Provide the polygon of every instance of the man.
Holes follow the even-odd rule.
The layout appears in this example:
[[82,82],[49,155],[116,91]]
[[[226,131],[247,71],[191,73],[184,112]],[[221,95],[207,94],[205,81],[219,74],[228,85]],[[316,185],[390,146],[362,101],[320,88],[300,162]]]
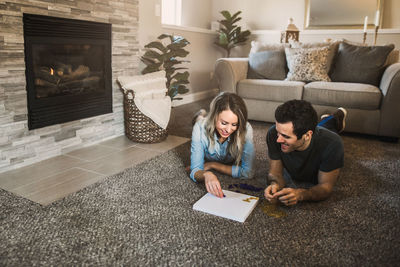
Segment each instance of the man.
[[[333,115],[322,115],[322,120],[317,127],[318,118],[316,112],[309,102],[301,100],[291,100],[279,106],[275,112],[276,124],[269,129],[267,136],[268,153],[270,160],[270,165],[268,177],[269,185],[265,190],[265,196],[268,201],[273,202],[279,201],[287,206],[294,205],[301,201],[318,201],[326,199],[331,193],[338,178],[339,172],[343,166],[344,156],[343,144],[341,139],[337,132],[341,132],[344,128],[347,113],[345,109],[339,108]],[[305,184],[304,188],[299,188],[293,182],[293,180]]]

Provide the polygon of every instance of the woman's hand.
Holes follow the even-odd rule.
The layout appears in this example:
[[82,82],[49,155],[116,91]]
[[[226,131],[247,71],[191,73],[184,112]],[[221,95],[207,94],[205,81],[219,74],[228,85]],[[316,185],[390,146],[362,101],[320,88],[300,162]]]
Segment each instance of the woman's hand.
[[218,197],[222,198],[223,196],[223,194],[220,183],[218,179],[214,173],[207,171],[204,174],[204,176],[205,180],[204,180],[207,191],[212,194]]

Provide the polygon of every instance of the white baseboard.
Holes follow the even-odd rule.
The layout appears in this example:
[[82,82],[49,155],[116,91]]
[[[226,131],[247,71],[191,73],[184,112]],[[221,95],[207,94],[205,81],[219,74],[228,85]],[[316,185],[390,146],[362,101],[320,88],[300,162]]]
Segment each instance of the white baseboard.
[[190,103],[208,98],[213,97],[219,93],[219,89],[217,88],[213,88],[215,89],[212,89],[195,93],[180,95],[177,96],[184,98],[181,100],[173,100],[172,102],[172,106],[174,107]]

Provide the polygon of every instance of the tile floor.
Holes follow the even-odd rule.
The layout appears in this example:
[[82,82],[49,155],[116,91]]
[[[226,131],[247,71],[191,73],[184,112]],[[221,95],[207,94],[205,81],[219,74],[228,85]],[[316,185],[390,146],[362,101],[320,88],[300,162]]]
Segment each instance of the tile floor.
[[146,144],[134,143],[124,136],[117,137],[98,144],[77,150],[18,169],[0,174],[0,188],[4,189],[43,205],[47,205],[98,181],[105,177],[119,172],[152,158],[188,141],[188,138],[169,135],[166,140],[160,143],[152,144]]

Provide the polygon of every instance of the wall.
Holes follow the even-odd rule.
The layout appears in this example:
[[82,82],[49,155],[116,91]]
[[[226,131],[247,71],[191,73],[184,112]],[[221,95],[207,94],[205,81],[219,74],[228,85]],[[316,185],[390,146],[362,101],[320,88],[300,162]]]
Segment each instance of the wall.
[[[1,49],[0,58],[0,172],[20,167],[82,147],[89,145],[123,134],[123,124],[122,95],[116,82],[116,78],[120,75],[129,75],[137,72],[138,64],[138,41],[137,37],[138,25],[138,0],[98,0],[95,4],[84,0],[67,1],[27,0],[2,0],[0,4],[0,45]],[[112,79],[113,101],[113,113],[28,131],[27,120],[27,105],[24,52],[22,13],[28,13],[108,23],[112,24]]]
[[156,8],[161,8],[161,0],[139,0],[139,30],[138,28],[139,36],[139,46],[142,51],[144,45],[150,42],[155,40],[162,33],[161,20],[161,16],[156,16]]
[[[213,41],[216,35],[215,32],[198,27],[180,27],[169,25],[161,25],[161,18],[157,16],[155,10],[157,5],[161,5],[161,0],[139,0],[139,35],[140,53],[144,54],[143,47],[148,43],[155,40],[160,34],[165,33],[183,36],[190,42],[186,49],[191,53],[185,58],[191,62],[183,65],[189,68],[190,76],[189,93],[181,96],[196,100],[209,95],[202,93],[216,87],[212,82],[211,75],[216,59],[222,56],[221,52],[213,45]],[[186,22],[201,25],[209,24],[209,20],[201,17],[206,14],[208,9],[209,18],[211,13],[211,5],[208,4],[210,0],[205,1],[204,7],[200,8],[198,13],[196,10],[195,1],[182,0],[185,2],[185,14],[190,15],[197,18],[189,21],[186,15]],[[179,105],[187,101],[174,101],[173,105]],[[140,68],[141,70],[144,66],[141,62]],[[193,16],[195,14],[200,16]]]
[[296,25],[302,27],[303,23],[305,4],[304,0],[301,1],[297,0],[282,0],[278,1],[274,0],[249,0],[245,1],[237,0],[213,0],[213,12],[212,16],[213,20],[217,20],[223,17],[218,13],[223,10],[227,10],[233,13],[238,11],[242,11],[241,16],[243,21],[246,23],[250,30],[281,30],[283,25],[287,25],[288,18],[292,17],[294,20]]
[[400,1],[398,0],[384,0],[383,21],[383,27],[386,28],[395,28],[399,29],[400,27],[400,15],[399,11],[400,9]]
[[[242,11],[242,17],[247,23],[251,30],[282,30],[287,24],[288,18],[292,17],[295,23],[300,30],[304,30],[305,0],[282,0],[278,1],[274,0],[250,0],[246,1],[238,0],[214,0],[212,9],[213,9],[212,17],[214,20],[220,17],[219,11],[226,9],[232,12],[240,10]],[[382,28],[385,29],[400,28],[400,15],[398,11],[400,8],[400,0],[384,0],[383,13],[383,19]],[[360,18],[360,24],[364,21],[364,17]]]
[[185,26],[202,28],[206,29],[210,29],[210,25],[212,18],[212,0],[202,0],[200,5],[198,0],[182,0],[182,19],[181,24]]

